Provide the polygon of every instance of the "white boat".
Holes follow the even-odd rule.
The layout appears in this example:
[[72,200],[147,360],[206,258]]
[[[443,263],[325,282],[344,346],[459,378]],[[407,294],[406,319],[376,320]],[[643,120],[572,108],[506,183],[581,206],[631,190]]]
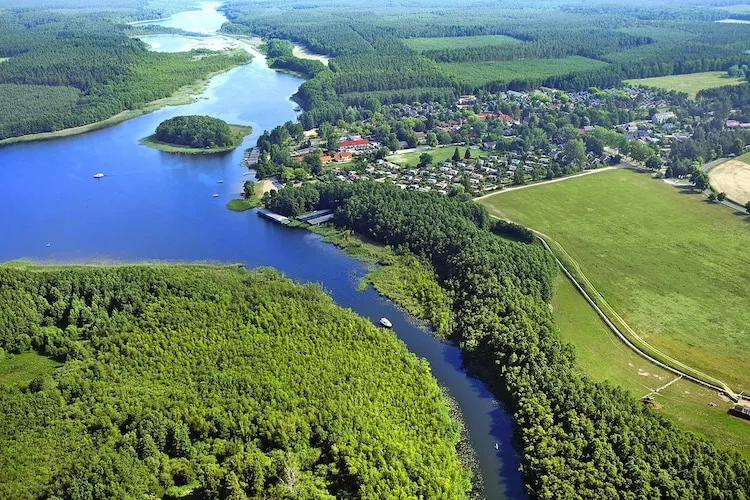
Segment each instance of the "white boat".
[[217,198],[220,196],[217,194],[213,194],[212,196],[213,198]]
[[383,327],[388,328],[392,328],[393,325],[392,324],[387,318],[384,317],[380,319],[380,323]]
[[219,184],[223,184],[224,181],[222,180],[218,180],[217,183]]
[[102,173],[97,173],[93,175],[94,178],[99,179],[104,177],[104,174]]

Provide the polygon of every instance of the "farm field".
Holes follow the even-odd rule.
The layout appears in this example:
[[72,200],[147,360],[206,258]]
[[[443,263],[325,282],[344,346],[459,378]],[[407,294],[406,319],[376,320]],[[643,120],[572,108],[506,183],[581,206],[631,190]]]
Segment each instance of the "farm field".
[[427,38],[416,38],[404,39],[403,42],[411,49],[421,52],[431,50],[444,50],[503,45],[523,43],[522,41],[512,37],[501,35],[485,35],[483,36],[445,37]]
[[750,5],[744,4],[738,4],[734,5],[730,5],[721,7],[717,7],[719,10],[726,11],[733,14],[750,14]]
[[[424,151],[417,151],[401,154],[395,154],[387,157],[386,159],[391,162],[403,165],[409,164],[413,166],[418,164],[420,155],[426,153],[431,154],[435,162],[444,161],[451,159],[457,146],[447,146],[445,147],[436,147],[436,148]],[[463,158],[467,147],[458,147],[461,158]],[[479,155],[478,151],[472,153],[475,155]]]
[[725,192],[730,200],[743,205],[750,201],[750,152],[739,157],[727,161],[716,166],[709,171],[709,176],[711,184],[715,191],[720,192]]
[[531,79],[542,80],[555,76],[560,76],[589,71],[605,67],[608,63],[578,56],[571,56],[557,59],[533,59],[513,61],[506,61],[442,63],[438,66],[455,77],[462,84],[474,86],[480,86],[494,82]]
[[[629,348],[611,332],[569,280],[560,273],[557,279],[553,301],[553,313],[563,341],[572,344],[576,353],[576,362],[581,371],[594,380],[608,382],[626,389],[635,397],[642,397],[675,379],[675,375],[644,359]],[[726,449],[735,449],[750,459],[750,424],[725,414],[732,405],[718,397],[715,392],[688,381],[679,381],[654,396],[660,407],[653,410],[678,423],[682,428],[699,433]],[[715,408],[708,405],[714,402]]]
[[746,79],[728,77],[725,71],[696,73],[649,78],[628,80],[623,82],[632,85],[638,85],[682,92],[687,93],[690,97],[694,98],[699,91],[707,89],[730,85],[737,85],[742,83],[746,83]]
[[583,272],[619,314],[649,343],[673,357],[726,382],[737,392],[750,389],[750,311],[747,307],[747,288],[750,281],[750,219],[720,205],[706,203],[703,196],[672,187],[647,175],[627,170],[615,170],[595,175],[492,196],[481,201],[493,214],[511,219],[541,231],[558,241],[579,264]]

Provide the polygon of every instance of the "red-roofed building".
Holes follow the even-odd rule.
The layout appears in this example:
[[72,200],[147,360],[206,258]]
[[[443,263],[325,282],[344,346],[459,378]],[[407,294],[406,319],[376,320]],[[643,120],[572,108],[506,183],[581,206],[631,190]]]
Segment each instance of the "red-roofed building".
[[339,142],[339,150],[344,151],[356,151],[366,149],[369,147],[370,143],[367,139],[360,138],[358,139],[352,139]]

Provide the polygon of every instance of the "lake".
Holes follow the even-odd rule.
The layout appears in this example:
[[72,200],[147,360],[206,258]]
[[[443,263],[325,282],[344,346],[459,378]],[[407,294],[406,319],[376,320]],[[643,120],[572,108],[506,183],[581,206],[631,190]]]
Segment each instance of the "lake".
[[[365,264],[351,258],[310,232],[275,225],[250,212],[236,213],[224,208],[228,200],[238,195],[249,171],[239,166],[245,148],[253,146],[262,131],[296,118],[295,105],[290,99],[303,80],[268,69],[264,57],[256,57],[252,63],[215,77],[196,103],[168,108],[102,130],[51,141],[14,144],[0,149],[0,262],[24,258],[45,262],[87,262],[190,261],[242,263],[248,267],[272,266],[295,280],[319,283],[337,303],[375,321],[386,315],[393,323],[395,332],[413,353],[428,360],[435,376],[457,399],[479,460],[488,499],[524,498],[524,488],[518,468],[521,460],[511,446],[512,422],[482,383],[463,372],[459,349],[436,340],[414,324],[414,320],[371,289],[359,293],[355,286],[367,270]],[[138,140],[153,133],[158,123],[170,117],[186,114],[209,114],[231,123],[251,125],[255,130],[236,151],[219,156],[183,156],[161,152],[138,144]],[[203,10],[179,14],[158,24],[213,34],[225,19],[212,5]],[[185,50],[189,43],[169,37],[149,37],[149,43],[161,50]],[[97,171],[106,174],[102,180],[92,178]]]

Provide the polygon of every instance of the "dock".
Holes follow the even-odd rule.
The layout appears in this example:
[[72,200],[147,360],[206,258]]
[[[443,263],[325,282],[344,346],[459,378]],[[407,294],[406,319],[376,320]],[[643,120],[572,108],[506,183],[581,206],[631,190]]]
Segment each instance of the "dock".
[[299,216],[296,218],[300,221],[305,222],[311,225],[318,225],[328,221],[332,219],[334,215],[332,210],[319,210],[311,212]]
[[260,150],[258,147],[254,147],[246,154],[244,162],[249,167],[254,167],[258,165],[259,161],[260,154]]
[[265,208],[261,208],[256,211],[262,217],[272,221],[286,226],[289,222],[289,218],[275,213]]

